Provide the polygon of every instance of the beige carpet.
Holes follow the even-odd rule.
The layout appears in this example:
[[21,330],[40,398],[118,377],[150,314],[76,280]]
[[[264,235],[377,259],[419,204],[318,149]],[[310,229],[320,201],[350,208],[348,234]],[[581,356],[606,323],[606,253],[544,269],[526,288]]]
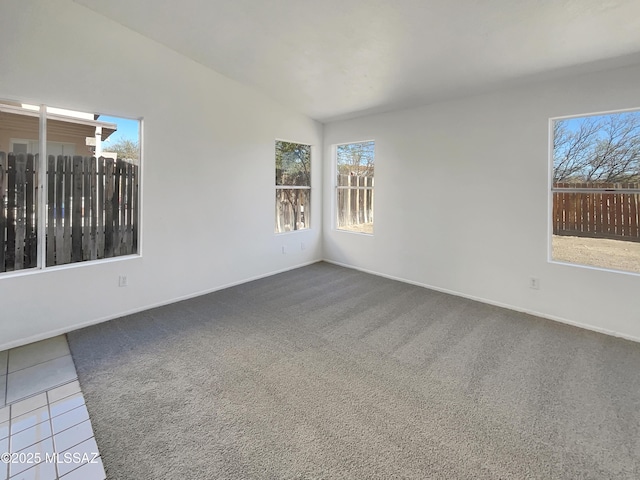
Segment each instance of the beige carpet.
[[318,264],[74,332],[68,338],[109,479],[385,479],[390,478],[495,479],[640,479],[640,345],[529,316],[323,263]]

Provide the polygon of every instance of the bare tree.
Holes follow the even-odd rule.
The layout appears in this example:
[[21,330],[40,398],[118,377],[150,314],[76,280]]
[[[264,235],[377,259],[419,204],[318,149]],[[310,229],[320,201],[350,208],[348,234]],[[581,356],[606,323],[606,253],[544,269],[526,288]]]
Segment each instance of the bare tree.
[[590,116],[581,121],[577,130],[570,130],[566,121],[558,121],[554,122],[554,181],[558,182],[567,181],[572,179],[582,172],[589,161],[596,144],[597,139],[597,135],[601,127],[601,123]]
[[636,114],[613,115],[607,118],[601,130],[603,134],[597,143],[586,176],[586,181],[615,182],[624,182],[637,178],[640,171],[640,118]]
[[138,142],[123,138],[121,138],[116,143],[105,145],[105,151],[114,152],[118,154],[118,158],[129,160],[139,160],[140,151]]
[[361,143],[347,144],[338,146],[337,151],[337,157],[338,173],[344,175],[372,176],[374,172],[374,146],[373,142],[365,142]]
[[581,119],[559,120],[554,122],[554,182],[607,182],[616,183],[640,180],[640,112],[632,112],[595,117],[586,117]]

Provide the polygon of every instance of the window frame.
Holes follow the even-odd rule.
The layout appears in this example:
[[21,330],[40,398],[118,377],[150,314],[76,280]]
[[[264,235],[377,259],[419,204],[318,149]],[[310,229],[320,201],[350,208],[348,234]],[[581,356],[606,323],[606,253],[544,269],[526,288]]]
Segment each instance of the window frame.
[[[38,140],[18,138],[10,138],[10,146],[11,150],[15,150],[15,145],[26,145],[27,150],[26,154],[33,153],[33,147],[36,146],[39,148],[40,143]],[[56,146],[62,146],[63,150],[69,147],[73,150],[73,153],[67,154],[63,153],[63,155],[70,156],[75,155],[75,144],[70,143],[66,142],[57,142],[53,141],[51,142],[47,142],[47,145],[51,147]],[[47,150],[46,155],[51,154]]]
[[[144,143],[143,139],[144,121],[143,117],[136,118],[117,114],[95,114],[93,115],[106,116],[138,122],[138,136],[139,158],[137,162],[138,166],[138,195],[137,202],[138,208],[136,221],[138,226],[137,231],[137,247],[135,253],[119,255],[111,257],[79,261],[56,265],[46,265],[47,231],[47,209],[48,187],[47,174],[48,144],[57,144],[68,145],[64,142],[48,142],[47,137],[48,130],[47,123],[48,118],[56,119],[60,117],[68,117],[63,113],[51,112],[47,109],[67,111],[76,111],[68,109],[61,109],[50,104],[20,101],[1,96],[0,102],[14,103],[38,106],[38,110],[2,105],[5,110],[14,110],[18,113],[38,118],[38,138],[37,142],[39,151],[44,153],[38,156],[37,168],[39,173],[35,179],[38,195],[35,210],[37,220],[36,224],[38,233],[37,240],[37,259],[35,267],[0,272],[0,280],[8,278],[38,274],[44,272],[74,268],[107,263],[124,261],[141,257],[143,249],[143,230],[142,226],[143,210],[143,173]],[[15,143],[26,144],[29,151],[29,144],[36,141],[11,137],[9,141],[9,148]],[[92,120],[69,117],[78,123],[93,124]]]
[[[371,209],[374,213],[375,205],[375,171],[376,143],[375,139],[368,139],[364,140],[337,143],[332,145],[332,179],[333,184],[332,203],[332,230],[349,234],[361,235],[373,237],[375,233],[375,219],[373,223],[373,229],[372,233],[350,230],[339,227],[339,209],[338,194],[339,190],[354,190],[363,189],[372,191]],[[338,147],[346,145],[351,145],[364,144],[372,142],[374,155],[374,176],[373,174],[374,183],[371,187],[367,186],[362,187],[356,186],[339,186],[337,178],[338,174]]]
[[640,276],[640,272],[587,264],[555,259],[553,257],[554,217],[554,194],[559,193],[579,193],[610,194],[613,192],[623,194],[636,194],[640,195],[640,188],[635,189],[623,188],[606,188],[554,187],[554,175],[555,171],[554,160],[554,126],[556,121],[575,119],[580,119],[597,116],[603,116],[637,112],[640,114],[640,107],[629,108],[609,110],[578,114],[563,115],[550,117],[548,121],[548,181],[547,190],[548,194],[547,217],[547,263],[567,266],[626,275]]
[[[278,225],[277,218],[278,203],[276,198],[276,213],[274,229],[274,234],[276,235],[291,234],[296,232],[300,232],[312,229],[311,218],[312,184],[311,171],[312,173],[313,150],[313,145],[308,143],[304,143],[297,141],[288,140],[280,138],[276,138],[274,142],[274,155],[277,150],[278,143],[285,143],[301,145],[309,148],[309,185],[289,185],[287,184],[279,185],[274,180],[275,186],[274,194],[281,190],[306,190],[308,198],[309,211],[303,210],[305,217],[305,227],[290,230],[278,231],[277,228]],[[275,154],[274,157],[274,171],[277,171],[277,159]]]

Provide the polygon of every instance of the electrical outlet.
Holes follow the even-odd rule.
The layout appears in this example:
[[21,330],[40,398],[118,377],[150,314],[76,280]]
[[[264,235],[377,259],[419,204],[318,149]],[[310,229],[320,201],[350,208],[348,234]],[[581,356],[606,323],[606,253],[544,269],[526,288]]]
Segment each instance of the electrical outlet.
[[286,247],[284,246],[282,246],[282,254],[286,254]]
[[530,277],[529,282],[529,287],[532,289],[539,290],[540,288],[540,281],[538,278],[534,277]]
[[119,278],[118,283],[119,287],[127,287],[128,285],[128,277],[125,275],[120,275]]
[[301,242],[301,250],[304,251],[305,249],[305,243],[303,242]]

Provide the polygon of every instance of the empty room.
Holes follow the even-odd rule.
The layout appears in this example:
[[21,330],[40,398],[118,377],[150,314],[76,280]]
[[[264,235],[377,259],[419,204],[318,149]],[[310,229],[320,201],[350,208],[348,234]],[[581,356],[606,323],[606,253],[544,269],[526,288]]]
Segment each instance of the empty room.
[[2,0],[0,7],[0,480],[209,479],[524,479],[640,479],[640,3],[632,0],[461,1],[431,0],[276,0],[185,0],[167,3],[142,0]]

